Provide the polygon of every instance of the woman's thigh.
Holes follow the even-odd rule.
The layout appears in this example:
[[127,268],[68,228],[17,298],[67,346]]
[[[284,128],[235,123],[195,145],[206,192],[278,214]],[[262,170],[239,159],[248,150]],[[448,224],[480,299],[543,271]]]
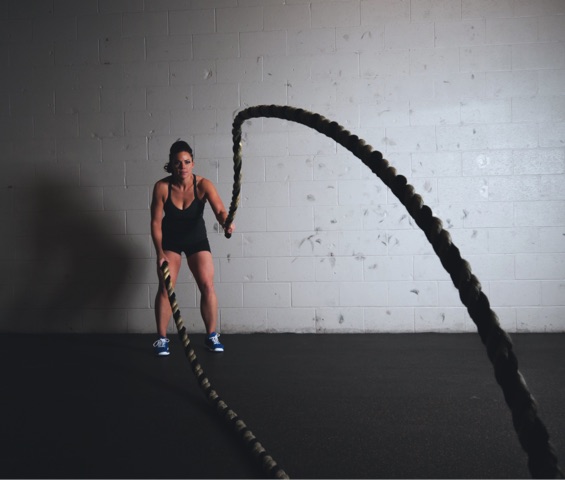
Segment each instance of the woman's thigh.
[[214,264],[212,254],[208,251],[201,251],[190,255],[187,259],[187,263],[201,292],[204,288],[213,288],[214,270]]

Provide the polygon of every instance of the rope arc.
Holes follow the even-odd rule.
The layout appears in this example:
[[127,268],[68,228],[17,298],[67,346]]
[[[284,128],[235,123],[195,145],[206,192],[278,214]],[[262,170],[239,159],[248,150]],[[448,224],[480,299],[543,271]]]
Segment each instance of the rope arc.
[[554,447],[549,440],[549,435],[546,427],[538,416],[537,403],[528,389],[524,378],[518,369],[518,363],[510,337],[501,327],[496,314],[490,307],[490,302],[482,290],[479,280],[472,272],[469,262],[462,258],[459,250],[452,241],[449,232],[443,228],[441,220],[433,215],[431,208],[424,204],[423,199],[407,181],[406,177],[398,174],[381,153],[339,124],[320,115],[300,108],[277,105],[259,105],[244,109],[235,116],[232,127],[233,147],[234,181],[230,206],[225,224],[230,225],[233,221],[240,201],[242,174],[242,126],[244,121],[253,118],[277,118],[303,124],[334,140],[358,158],[378,176],[400,201],[429,241],[444,268],[450,276],[462,302],[474,323],[494,370],[496,380],[501,388],[507,405],[511,412],[513,425],[523,450],[527,453],[529,471],[533,478],[564,478],[563,472],[559,467]]

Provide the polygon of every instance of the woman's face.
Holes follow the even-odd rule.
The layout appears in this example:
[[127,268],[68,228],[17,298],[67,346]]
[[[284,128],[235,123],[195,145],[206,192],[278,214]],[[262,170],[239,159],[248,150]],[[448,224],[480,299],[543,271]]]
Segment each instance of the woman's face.
[[173,174],[179,179],[184,179],[188,178],[192,175],[193,163],[193,159],[191,154],[187,152],[180,152],[176,154],[176,155],[172,163],[173,170]]

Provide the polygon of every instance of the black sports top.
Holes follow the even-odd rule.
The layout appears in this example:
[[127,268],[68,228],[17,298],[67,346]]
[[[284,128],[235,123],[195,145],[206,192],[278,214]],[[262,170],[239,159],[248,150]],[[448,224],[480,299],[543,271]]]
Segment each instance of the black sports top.
[[196,176],[193,174],[193,184],[195,197],[191,204],[185,209],[180,209],[173,204],[171,197],[172,181],[172,177],[169,179],[168,196],[164,206],[164,215],[162,223],[162,229],[163,237],[178,244],[190,245],[201,241],[207,238],[205,223],[203,216],[205,201],[198,198],[196,187]]

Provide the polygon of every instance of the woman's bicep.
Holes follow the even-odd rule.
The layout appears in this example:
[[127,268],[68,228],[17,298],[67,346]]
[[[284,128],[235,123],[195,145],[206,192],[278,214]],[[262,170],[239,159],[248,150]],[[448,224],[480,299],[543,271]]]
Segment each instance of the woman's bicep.
[[161,190],[162,189],[159,183],[154,186],[151,202],[150,208],[151,214],[151,221],[161,220],[163,215],[164,203],[165,199]]
[[219,195],[213,183],[209,180],[205,180],[204,189],[206,193],[206,198],[210,204],[211,207],[215,214],[221,213],[221,212],[225,211],[225,207],[220,196]]

